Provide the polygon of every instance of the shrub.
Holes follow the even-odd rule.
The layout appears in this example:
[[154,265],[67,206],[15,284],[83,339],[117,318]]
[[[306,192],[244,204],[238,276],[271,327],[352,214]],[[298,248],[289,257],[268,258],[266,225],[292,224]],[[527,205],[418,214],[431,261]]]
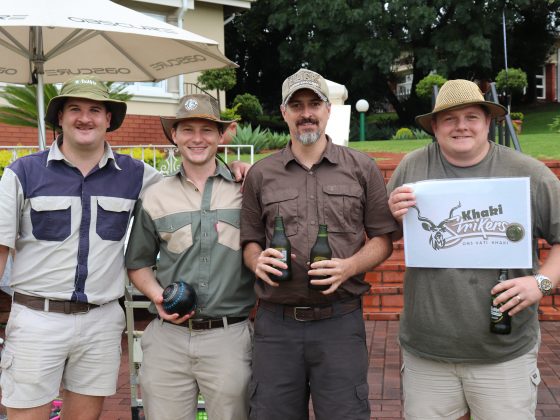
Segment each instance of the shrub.
[[552,123],[550,124],[549,125],[550,130],[557,132],[560,132],[560,116],[558,116],[554,118]]
[[411,129],[405,127],[397,130],[397,132],[392,136],[391,140],[407,140],[414,139],[416,138],[414,134]]
[[239,105],[237,111],[243,121],[247,122],[254,121],[261,115],[263,114],[263,110],[261,105],[257,97],[248,93],[246,93],[241,95],[237,95],[234,99],[233,106]]
[[155,169],[161,170],[162,165],[164,164],[167,158],[166,154],[163,150],[148,148],[121,148],[115,147],[115,150],[119,153],[124,155],[128,155],[135,159],[140,160],[145,162],[149,165],[153,165],[155,159]]
[[523,93],[523,91],[528,84],[527,79],[527,75],[523,70],[515,68],[509,68],[506,75],[506,69],[502,69],[497,75],[495,80],[496,88],[498,91],[498,93],[504,92],[508,92],[519,95]]
[[376,113],[368,115],[366,118],[368,124],[375,124],[379,125],[394,124],[398,122],[399,118],[396,112],[388,112],[386,113]]
[[286,133],[269,132],[267,133],[266,148],[269,149],[280,149],[285,147],[288,143],[290,139],[290,135]]
[[238,112],[238,110],[241,105],[242,104],[237,104],[230,108],[225,108],[225,110],[220,112],[220,118],[223,120],[229,121],[234,120],[240,120],[241,116]]
[[434,73],[427,76],[422,79],[418,83],[416,87],[416,93],[419,98],[430,100],[432,96],[433,88],[434,84],[438,86],[438,89],[448,80],[444,77]]
[[512,112],[511,111],[510,116],[512,120],[516,120],[523,121],[524,119],[524,114],[521,112]]
[[428,134],[428,133],[421,129],[413,129],[412,131],[416,139],[428,139],[432,137]]
[[254,130],[249,123],[244,125],[238,125],[237,129],[236,134],[232,139],[231,144],[242,145],[253,145],[254,153],[260,153],[261,150],[268,148],[267,143],[267,137],[270,133],[268,129],[262,130],[259,125]]

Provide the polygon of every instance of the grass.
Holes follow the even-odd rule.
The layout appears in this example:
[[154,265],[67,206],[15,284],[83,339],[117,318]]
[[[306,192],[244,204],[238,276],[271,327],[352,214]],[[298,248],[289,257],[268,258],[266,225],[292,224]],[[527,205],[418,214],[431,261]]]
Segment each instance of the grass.
[[[560,103],[548,103],[516,108],[512,110],[523,112],[525,116],[522,130],[522,134],[518,136],[522,150],[524,153],[539,159],[549,159],[560,160],[560,133],[551,131],[549,125],[556,116],[560,114]],[[375,152],[406,153],[422,147],[429,143],[431,139],[423,139],[421,140],[374,140],[359,142],[350,142],[348,147],[365,152]],[[255,155],[255,162],[270,154],[271,152]],[[240,160],[249,161],[249,155],[242,155]]]

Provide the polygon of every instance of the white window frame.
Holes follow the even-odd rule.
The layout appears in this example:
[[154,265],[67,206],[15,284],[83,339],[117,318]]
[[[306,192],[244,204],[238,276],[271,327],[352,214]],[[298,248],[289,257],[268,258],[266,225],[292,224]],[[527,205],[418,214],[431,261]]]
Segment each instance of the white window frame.
[[[541,74],[536,74],[535,77],[535,89],[537,93],[537,94],[536,98],[542,100],[546,99],[546,66],[542,66],[542,70]],[[538,95],[539,90],[542,90],[542,95]]]

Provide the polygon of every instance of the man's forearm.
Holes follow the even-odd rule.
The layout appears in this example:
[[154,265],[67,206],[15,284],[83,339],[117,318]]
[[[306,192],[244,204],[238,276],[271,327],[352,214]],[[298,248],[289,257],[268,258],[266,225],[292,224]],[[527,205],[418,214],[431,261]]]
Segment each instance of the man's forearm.
[[139,269],[129,269],[128,274],[129,278],[134,285],[138,290],[153,302],[155,297],[161,295],[162,291],[162,288],[157,281],[152,267],[146,267]]
[[10,250],[7,246],[1,245],[0,246],[0,278],[3,276],[5,268],[9,254],[9,250]]
[[259,244],[255,242],[250,242],[245,245],[243,251],[243,257],[244,263],[254,274],[256,271],[257,261],[260,255],[263,250]]
[[369,271],[387,259],[391,254],[393,250],[392,244],[389,234],[370,238],[359,251],[347,259],[353,269],[352,276]]

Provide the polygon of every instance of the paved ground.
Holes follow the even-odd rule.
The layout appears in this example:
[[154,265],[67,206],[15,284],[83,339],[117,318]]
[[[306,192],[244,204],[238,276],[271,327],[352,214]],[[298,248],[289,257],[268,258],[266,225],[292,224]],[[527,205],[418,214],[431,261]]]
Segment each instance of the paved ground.
[[[370,401],[372,409],[372,419],[385,420],[391,420],[402,419],[401,387],[400,374],[401,355],[396,340],[398,329],[398,321],[366,321],[366,325],[370,355],[370,364],[368,376],[370,387]],[[537,419],[560,419],[560,322],[548,322],[541,322],[542,336],[542,345],[539,357],[539,364],[542,380],[539,391],[537,414]],[[118,394],[106,400],[102,420],[131,420],[130,403],[127,340],[123,340],[123,361],[120,372]]]

